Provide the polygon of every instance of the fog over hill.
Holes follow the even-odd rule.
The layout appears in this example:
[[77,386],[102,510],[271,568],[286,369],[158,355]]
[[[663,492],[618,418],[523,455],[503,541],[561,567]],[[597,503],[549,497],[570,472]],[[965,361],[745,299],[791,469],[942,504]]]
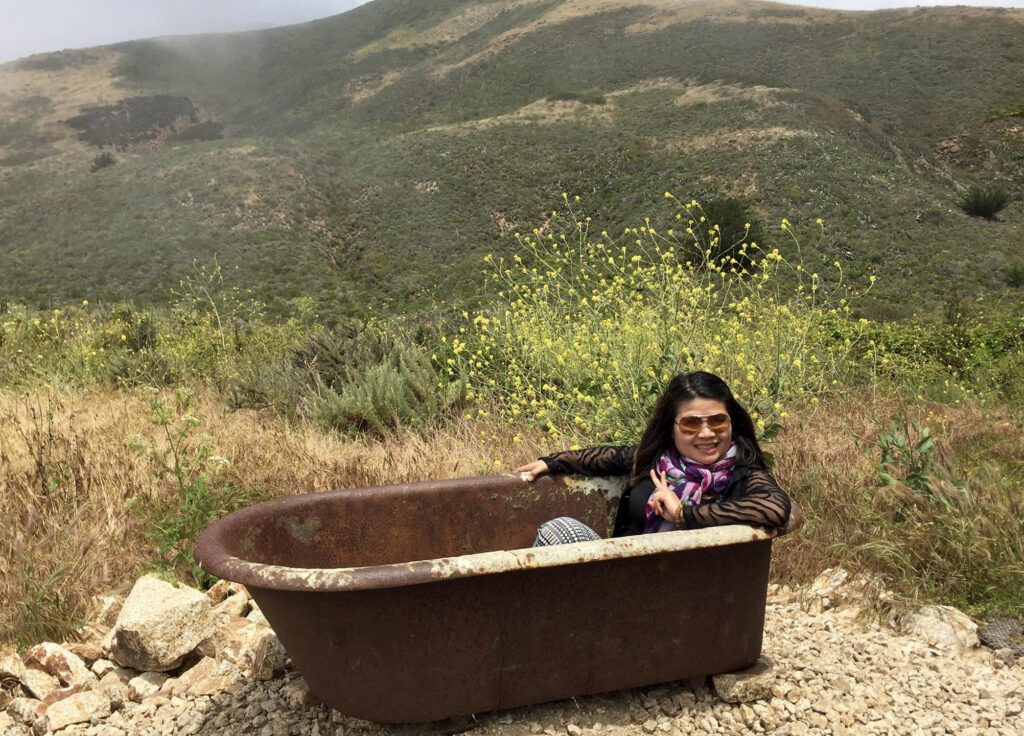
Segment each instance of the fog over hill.
[[[541,226],[564,192],[581,195],[580,210],[609,231],[674,214],[662,193],[706,201],[734,198],[763,226],[765,247],[796,248],[776,228],[783,216],[796,223],[807,268],[825,269],[838,259],[851,280],[877,276],[875,313],[897,315],[946,300],[953,285],[961,298],[1014,292],[1006,276],[1020,263],[1024,158],[1024,10],[920,8],[859,13],[740,0],[713,2],[666,0],[445,0],[429,3],[377,0],[338,16],[295,26],[242,33],[154,39],[36,56],[0,66],[0,301],[45,306],[81,299],[160,301],[192,264],[218,258],[239,286],[253,288],[274,305],[310,293],[325,313],[356,313],[385,304],[413,309],[441,293],[451,302],[482,297],[481,260],[487,252],[514,250],[513,232]],[[971,184],[1000,189],[1017,198],[992,221],[967,216],[957,205]]]
[[[216,3],[183,0],[170,4],[137,3],[126,0],[43,0],[33,3],[16,3],[11,0],[1,0],[0,6],[6,21],[0,29],[0,63],[32,54],[99,45],[159,36],[253,30],[304,22],[340,13],[367,2],[362,0],[220,0]],[[914,0],[805,0],[794,4],[844,10],[871,10],[922,5]],[[961,5],[985,7],[1024,7],[1024,3],[1012,0],[940,0],[927,5]]]
[[140,3],[127,0],[42,0],[32,3],[16,3],[11,0],[1,0],[0,5],[6,22],[0,29],[0,63],[33,54],[99,45],[158,36],[252,30],[310,21],[346,11],[367,0],[222,0],[212,3],[195,0],[178,0],[173,3]]

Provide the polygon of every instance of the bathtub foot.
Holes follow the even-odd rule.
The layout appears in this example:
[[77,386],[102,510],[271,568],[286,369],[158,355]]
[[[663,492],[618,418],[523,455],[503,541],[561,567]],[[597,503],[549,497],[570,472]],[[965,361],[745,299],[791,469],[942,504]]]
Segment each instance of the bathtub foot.
[[743,703],[771,698],[775,678],[775,672],[773,663],[768,657],[762,656],[751,666],[742,670],[711,676],[715,692],[722,700],[732,703]]

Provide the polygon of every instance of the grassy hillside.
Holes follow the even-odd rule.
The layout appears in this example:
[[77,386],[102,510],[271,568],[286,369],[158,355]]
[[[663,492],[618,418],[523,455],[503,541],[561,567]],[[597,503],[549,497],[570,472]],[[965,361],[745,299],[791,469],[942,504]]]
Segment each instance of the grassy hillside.
[[[1024,11],[952,8],[846,13],[742,1],[519,0],[418,2],[377,0],[343,15],[293,27],[240,34],[160,39],[27,58],[0,68],[0,301],[47,305],[82,299],[162,301],[195,259],[208,263],[215,253],[234,279],[277,306],[309,293],[324,316],[358,313],[387,303],[413,309],[436,293],[457,303],[480,294],[482,256],[513,249],[512,232],[539,227],[564,191],[581,195],[585,213],[617,226],[666,211],[665,189],[683,198],[738,197],[764,224],[768,246],[793,247],[775,231],[782,217],[807,226],[822,217],[825,235],[806,242],[803,257],[810,268],[840,259],[853,279],[877,273],[874,314],[901,315],[944,300],[954,287],[960,297],[1015,291],[1024,277],[1021,228],[1024,208],[1016,199],[993,221],[969,217],[957,205],[969,184],[997,185],[1018,199],[1024,191],[1024,118],[1010,114],[1024,103]],[[155,95],[189,98],[192,114],[158,102],[132,117],[124,106],[93,114],[122,126],[85,130],[116,162],[91,172],[102,150],[66,123],[87,109]]]

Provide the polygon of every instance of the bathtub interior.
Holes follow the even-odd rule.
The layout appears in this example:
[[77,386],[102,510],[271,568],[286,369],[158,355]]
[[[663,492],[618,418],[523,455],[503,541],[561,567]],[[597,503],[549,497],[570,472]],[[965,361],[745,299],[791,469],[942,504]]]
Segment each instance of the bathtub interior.
[[513,475],[332,491],[282,498],[254,506],[220,520],[229,527],[219,537],[229,554],[248,561],[295,568],[341,568],[374,566],[531,547],[540,524],[558,516],[574,516],[605,537],[610,537],[625,479],[579,480],[545,477],[528,484]]

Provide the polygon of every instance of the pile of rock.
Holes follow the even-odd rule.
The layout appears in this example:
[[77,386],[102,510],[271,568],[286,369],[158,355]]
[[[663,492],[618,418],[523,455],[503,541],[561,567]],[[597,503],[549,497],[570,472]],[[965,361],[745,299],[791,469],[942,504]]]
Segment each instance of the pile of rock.
[[246,680],[267,680],[286,668],[287,654],[243,586],[222,580],[205,593],[186,587],[177,587],[150,575],[139,579],[125,601],[109,596],[97,600],[98,611],[92,622],[81,630],[81,641],[62,644],[46,642],[30,648],[20,657],[11,649],[0,653],[0,729],[1,735],[54,732],[76,723],[97,723],[129,703],[140,703],[151,697],[194,697],[230,691],[244,686]]
[[649,733],[670,736],[710,736],[714,734],[872,734],[915,733],[1007,736],[1024,733],[1024,656],[1015,655],[1021,633],[1019,627],[994,632],[995,639],[1011,644],[1002,651],[979,646],[979,628],[956,609],[935,605],[897,614],[890,595],[875,581],[837,568],[824,571],[809,587],[770,586],[766,610],[764,648],[767,655],[746,671],[483,714],[449,723],[390,727],[349,718],[317,702],[299,674],[292,670],[276,637],[243,586],[220,581],[207,595],[148,577],[140,580],[125,601],[104,597],[94,621],[82,631],[81,642],[33,646],[20,657],[12,651],[0,652],[0,736],[34,736],[60,731],[61,736],[328,736],[399,736],[472,730],[475,736],[635,736]]
[[[825,569],[809,586],[794,590],[786,586],[770,585],[768,594],[769,602],[782,604],[798,602],[803,610],[816,613],[832,610],[842,612],[851,617],[865,619],[883,617],[888,625],[896,631],[915,638],[936,649],[962,653],[980,646],[979,627],[966,615],[953,607],[942,605],[928,605],[898,614],[893,604],[893,598],[878,579],[862,575],[852,575],[842,567]],[[1011,655],[1006,664],[1013,664],[1017,658]]]

